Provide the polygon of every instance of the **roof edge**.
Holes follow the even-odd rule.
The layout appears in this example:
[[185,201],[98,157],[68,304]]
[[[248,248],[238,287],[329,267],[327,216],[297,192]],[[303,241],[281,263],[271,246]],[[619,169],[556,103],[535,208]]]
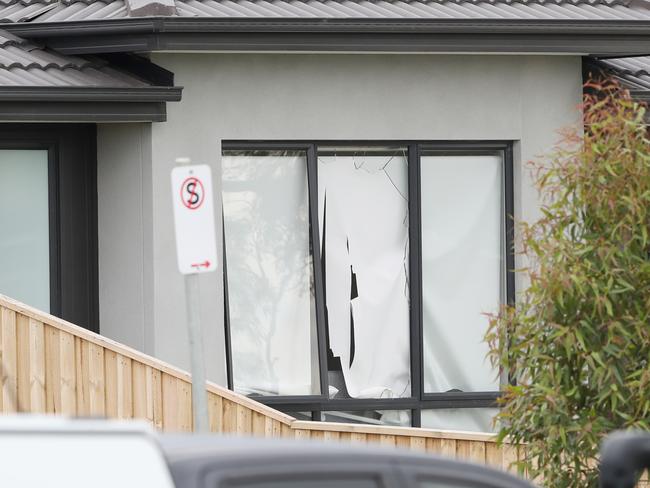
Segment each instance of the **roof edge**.
[[143,102],[147,103],[181,101],[183,87],[130,87],[126,88],[98,87],[40,86],[0,86],[0,102],[8,101],[13,102],[115,102],[136,103]]
[[371,18],[213,18],[199,17],[140,17],[129,18],[50,22],[18,23],[2,23],[0,27],[16,35],[29,38],[47,38],[95,35],[171,33],[250,32],[362,32],[463,34],[467,33],[486,34],[502,33],[517,34],[545,34],[558,33],[574,35],[591,34],[650,35],[650,21],[642,20],[568,19],[521,19],[499,18],[469,19],[447,18],[435,19],[415,18],[411,19]]
[[66,123],[79,122],[166,122],[166,104],[162,102],[136,102],[132,103],[118,102],[80,102],[72,101],[68,102],[18,101],[0,101],[0,122],[62,122]]
[[265,19],[156,17],[41,23],[7,24],[1,28],[23,37],[41,40],[50,47],[64,54],[177,51],[378,52],[515,53],[550,53],[604,55],[640,55],[650,53],[650,21],[620,20],[601,20],[429,19],[395,20],[385,19]]

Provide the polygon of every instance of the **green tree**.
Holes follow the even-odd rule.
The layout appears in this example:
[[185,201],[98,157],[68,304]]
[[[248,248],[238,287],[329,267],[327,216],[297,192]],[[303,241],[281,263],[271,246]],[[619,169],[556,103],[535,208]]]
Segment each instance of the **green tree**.
[[491,318],[487,339],[491,349],[490,358],[517,381],[505,389],[499,416],[501,440],[507,436],[516,444],[525,444],[525,456],[519,466],[549,487],[597,487],[597,455],[600,442],[607,433],[620,428],[650,429],[650,142],[644,120],[645,108],[631,100],[628,93],[615,86],[591,86],[583,105],[585,132],[569,134],[562,149],[536,168],[537,180],[543,201],[541,218],[532,225],[518,224],[518,242],[527,267],[517,271],[528,285],[518,296],[514,307],[507,307]]

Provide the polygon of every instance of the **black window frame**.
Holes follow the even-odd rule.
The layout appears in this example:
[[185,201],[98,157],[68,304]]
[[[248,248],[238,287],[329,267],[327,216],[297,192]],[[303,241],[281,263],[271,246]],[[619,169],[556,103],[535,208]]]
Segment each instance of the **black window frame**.
[[98,270],[97,192],[96,128],[94,124],[0,124],[0,149],[27,150],[46,150],[48,155],[48,199],[50,267],[50,313],[95,332],[99,332]]
[[[304,151],[307,163],[310,227],[314,279],[321,395],[276,396],[250,395],[253,399],[287,413],[310,411],[312,420],[321,420],[322,411],[403,410],[411,411],[411,427],[421,427],[421,410],[472,408],[495,408],[501,391],[425,393],[423,371],[422,271],[421,236],[421,193],[420,170],[422,152],[438,152],[442,155],[459,154],[488,154],[501,153],[503,164],[502,186],[503,205],[505,300],[509,306],[515,303],[514,204],[513,141],[502,140],[438,141],[404,140],[320,140],[298,141],[232,140],[223,140],[222,154],[231,151]],[[325,332],[324,295],[318,216],[318,150],[320,146],[349,147],[353,149],[361,147],[406,147],[408,152],[409,222],[410,326],[411,396],[407,398],[381,399],[332,399],[328,398],[327,357]],[[226,360],[228,387],[233,390],[231,341],[228,296],[227,265],[224,227],[223,232],[224,320],[226,344]]]

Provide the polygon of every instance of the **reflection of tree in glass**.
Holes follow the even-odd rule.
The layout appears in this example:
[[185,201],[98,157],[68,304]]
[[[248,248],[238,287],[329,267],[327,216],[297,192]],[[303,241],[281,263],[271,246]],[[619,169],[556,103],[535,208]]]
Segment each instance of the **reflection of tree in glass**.
[[307,330],[310,319],[311,260],[309,250],[309,221],[306,164],[304,157],[295,154],[279,152],[262,156],[225,156],[223,163],[223,190],[230,315],[233,352],[233,374],[236,388],[242,392],[279,393],[281,381],[295,380],[307,384],[311,376],[300,361],[299,354],[306,355],[310,350],[309,343],[301,344],[300,339],[310,335],[299,332]]

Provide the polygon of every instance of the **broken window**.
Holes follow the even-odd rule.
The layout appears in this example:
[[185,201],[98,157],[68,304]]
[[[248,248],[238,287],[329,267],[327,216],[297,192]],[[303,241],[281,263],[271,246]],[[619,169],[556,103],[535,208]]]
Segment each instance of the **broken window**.
[[497,311],[502,300],[504,277],[502,257],[504,247],[502,174],[502,159],[500,155],[444,155],[433,153],[424,153],[421,158],[421,212],[424,387],[426,392],[475,392],[499,390],[498,372],[493,369],[486,358],[488,347],[483,338],[488,326],[488,319],[485,314]]
[[387,425],[405,427],[411,426],[411,413],[407,410],[368,410],[366,411],[322,411],[322,420],[328,422],[351,423],[377,425]]
[[279,409],[325,420],[487,431],[500,386],[498,374],[486,360],[487,346],[482,340],[489,322],[485,314],[496,311],[502,302],[514,299],[512,264],[512,160],[509,145],[498,143],[366,144],[268,143],[231,143],[223,156],[223,189],[226,272],[232,356],[229,366],[235,390],[248,394],[282,396],[267,401]]
[[389,398],[410,397],[409,289],[408,276],[409,251],[408,170],[406,148],[384,149],[318,148],[318,186],[320,234],[328,345],[328,372],[331,398]]
[[222,187],[225,245],[228,282],[229,321],[231,338],[233,386],[235,390],[247,394],[276,395],[308,395],[320,393],[312,269],[309,234],[310,224],[305,152],[277,151],[238,152],[229,150],[222,158]]
[[487,433],[497,431],[493,421],[499,410],[498,408],[453,408],[447,409],[423,410],[421,414],[421,423],[422,427],[434,429],[457,430],[476,432],[483,432]]

